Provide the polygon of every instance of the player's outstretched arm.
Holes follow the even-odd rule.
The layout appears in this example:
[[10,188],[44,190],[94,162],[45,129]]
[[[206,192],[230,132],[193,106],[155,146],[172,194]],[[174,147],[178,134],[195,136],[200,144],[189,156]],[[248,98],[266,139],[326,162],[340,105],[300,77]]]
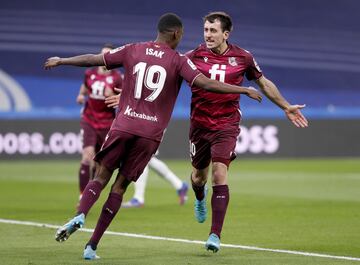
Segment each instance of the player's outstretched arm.
[[84,55],[80,55],[72,57],[65,58],[55,57],[51,57],[47,59],[44,65],[44,69],[48,69],[61,65],[69,65],[82,67],[103,66],[104,66],[103,54],[96,54],[98,55],[90,54],[86,54]]
[[208,79],[205,75],[201,74],[195,79],[193,84],[198,87],[200,87],[208,91],[216,93],[229,94],[229,93],[236,94],[244,94],[255,100],[261,102],[262,98],[262,97],[259,91],[252,87],[242,87],[228,84],[220,82],[216,80]]
[[305,104],[301,105],[290,105],[281,94],[280,92],[274,83],[268,79],[263,76],[256,81],[257,85],[258,84],[262,91],[271,101],[282,109],[283,109],[288,119],[297,127],[301,127],[303,128],[308,126],[308,122],[307,120],[301,112],[300,109],[304,108],[306,106]]

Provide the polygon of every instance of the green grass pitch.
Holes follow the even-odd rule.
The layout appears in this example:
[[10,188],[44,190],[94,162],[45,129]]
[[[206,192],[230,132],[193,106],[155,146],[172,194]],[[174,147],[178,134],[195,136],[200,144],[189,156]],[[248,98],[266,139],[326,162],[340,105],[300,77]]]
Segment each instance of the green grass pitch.
[[[231,166],[229,176],[230,194],[230,202],[222,234],[222,243],[275,249],[290,250],[339,256],[360,258],[360,159],[265,160],[267,159],[247,160],[238,159]],[[216,254],[206,251],[203,245],[110,235],[105,235],[99,245],[97,253],[102,259],[95,261],[82,261],[82,250],[91,234],[78,231],[66,242],[60,244],[54,240],[55,229],[0,223],[0,265],[71,264],[127,264],[164,265],[185,264],[189,265],[208,264],[276,265],[283,264],[360,264],[360,260],[356,261],[289,254],[224,247]],[[78,198],[77,181],[78,161],[0,161],[0,218],[58,225],[64,224],[74,213]],[[211,215],[204,224],[197,224],[193,215],[193,194],[190,190],[188,204],[179,207],[175,190],[166,182],[150,170],[145,206],[141,209],[121,209],[108,230],[147,235],[205,241],[209,232]],[[191,169],[189,161],[167,161],[169,166],[181,178],[187,181]],[[108,187],[88,216],[85,228],[93,228],[108,192]],[[131,197],[134,188],[130,187],[126,195],[125,201]],[[208,196],[208,207],[211,200]]]

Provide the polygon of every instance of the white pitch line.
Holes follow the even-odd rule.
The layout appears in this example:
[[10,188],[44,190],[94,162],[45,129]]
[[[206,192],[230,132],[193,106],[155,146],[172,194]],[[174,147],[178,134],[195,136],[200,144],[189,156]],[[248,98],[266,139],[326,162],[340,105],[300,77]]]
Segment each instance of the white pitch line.
[[[250,250],[271,252],[298,255],[315,257],[344,260],[360,261],[360,258],[357,257],[339,256],[324,254],[307,252],[287,250],[277,249],[264,248],[252,246],[237,245],[231,244],[225,244],[221,243],[221,247],[234,248]],[[106,231],[105,234],[112,235],[128,237],[158,240],[177,242],[192,244],[205,244],[205,241],[192,240],[173,238],[146,235],[120,232]],[[60,226],[50,224],[33,222],[27,221],[22,221],[6,219],[0,219],[0,223],[13,224],[31,226],[49,228],[56,229]],[[79,231],[91,233],[93,232],[93,229],[80,229]]]

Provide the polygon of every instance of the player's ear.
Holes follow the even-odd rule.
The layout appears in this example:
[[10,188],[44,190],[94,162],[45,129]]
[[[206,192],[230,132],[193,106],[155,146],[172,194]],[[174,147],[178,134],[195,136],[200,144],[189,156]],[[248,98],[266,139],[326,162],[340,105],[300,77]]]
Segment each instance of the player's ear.
[[173,33],[173,38],[176,40],[180,39],[179,38],[179,30],[175,30]]
[[223,35],[225,40],[228,40],[230,32],[228,31],[224,31]]
[[176,29],[174,32],[174,39],[176,40],[180,40],[181,39],[183,34],[183,30],[181,29]]

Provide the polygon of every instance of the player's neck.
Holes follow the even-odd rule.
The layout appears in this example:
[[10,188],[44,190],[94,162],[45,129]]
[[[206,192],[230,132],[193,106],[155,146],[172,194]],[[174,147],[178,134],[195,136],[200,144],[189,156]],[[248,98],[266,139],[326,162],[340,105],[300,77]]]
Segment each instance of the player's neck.
[[225,42],[223,43],[217,47],[210,50],[213,52],[220,55],[224,53],[228,48],[228,46],[227,42]]
[[173,41],[168,38],[168,37],[160,35],[159,33],[155,41],[153,42],[158,43],[164,44],[168,46],[172,49],[175,49],[176,47],[176,45],[174,45]]

